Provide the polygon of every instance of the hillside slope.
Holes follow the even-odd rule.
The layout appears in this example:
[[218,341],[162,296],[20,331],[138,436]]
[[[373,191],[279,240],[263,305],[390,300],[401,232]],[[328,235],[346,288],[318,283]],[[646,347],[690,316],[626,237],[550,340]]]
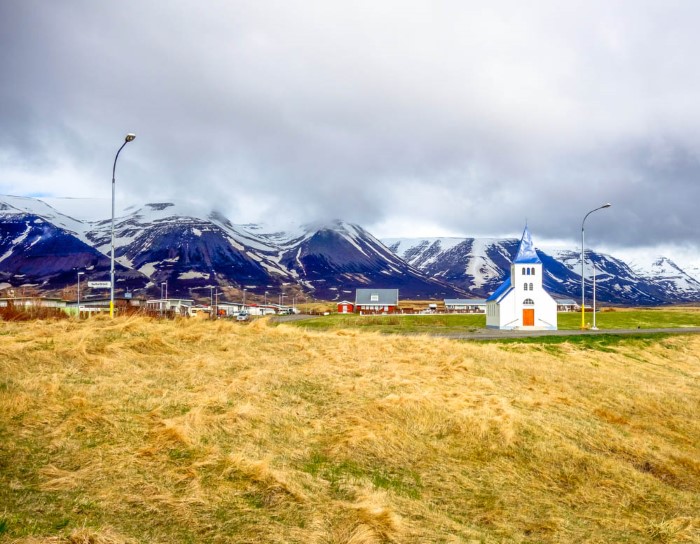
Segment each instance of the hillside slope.
[[[482,297],[487,297],[499,287],[509,274],[510,264],[517,251],[519,239],[465,238],[395,238],[382,240],[391,250],[414,267],[430,276],[440,278]],[[592,297],[593,273],[595,268],[597,299],[604,302],[619,304],[650,305],[673,304],[700,301],[700,282],[666,257],[656,257],[647,265],[636,263],[630,265],[622,260],[607,254],[586,249],[585,255],[586,267],[587,298]],[[578,299],[581,295],[581,250],[563,249],[549,249],[545,251],[538,249],[537,253],[543,264],[545,272],[543,283],[546,290],[555,296]]]

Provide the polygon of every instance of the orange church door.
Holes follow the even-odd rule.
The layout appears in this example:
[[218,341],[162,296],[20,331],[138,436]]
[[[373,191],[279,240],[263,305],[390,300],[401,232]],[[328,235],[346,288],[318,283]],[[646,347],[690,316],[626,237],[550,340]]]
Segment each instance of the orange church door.
[[523,309],[523,326],[534,326],[535,322],[534,315],[534,309]]

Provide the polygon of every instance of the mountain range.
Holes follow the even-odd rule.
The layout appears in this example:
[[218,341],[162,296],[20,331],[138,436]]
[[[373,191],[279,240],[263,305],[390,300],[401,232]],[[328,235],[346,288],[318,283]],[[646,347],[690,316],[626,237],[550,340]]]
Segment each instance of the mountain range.
[[[331,300],[353,299],[357,287],[398,288],[402,299],[422,298],[427,299],[486,297],[504,281],[518,245],[518,239],[440,238],[379,240],[360,226],[339,220],[278,230],[258,224],[235,224],[219,213],[194,211],[191,206],[164,201],[127,208],[115,218],[115,288],[118,293],[130,292],[136,295],[159,296],[165,286],[170,297],[209,298],[215,290],[232,298],[253,294],[282,300],[282,296]],[[0,289],[27,289],[49,294],[75,285],[78,271],[83,271],[88,280],[109,280],[111,237],[111,218],[102,218],[91,201],[0,196]],[[586,270],[596,269],[597,300],[608,303],[653,305],[700,302],[700,281],[665,257],[657,257],[645,267],[594,251],[586,251]],[[545,267],[544,285],[554,296],[580,298],[580,252],[572,249],[537,251]],[[592,286],[592,277],[587,277],[588,286]]]

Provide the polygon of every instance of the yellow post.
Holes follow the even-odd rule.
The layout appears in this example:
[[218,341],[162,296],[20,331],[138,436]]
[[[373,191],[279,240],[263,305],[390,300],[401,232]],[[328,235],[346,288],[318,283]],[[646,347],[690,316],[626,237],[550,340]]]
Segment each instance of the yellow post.
[[110,300],[110,318],[113,318],[114,314],[114,305],[113,301]]

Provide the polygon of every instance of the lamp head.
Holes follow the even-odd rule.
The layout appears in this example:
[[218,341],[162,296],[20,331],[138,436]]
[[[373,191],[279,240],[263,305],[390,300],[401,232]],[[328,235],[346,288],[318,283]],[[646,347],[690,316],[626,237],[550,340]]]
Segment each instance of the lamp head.
[[607,203],[602,206],[600,207],[603,208],[607,208],[611,207],[611,204],[609,203]]
[[132,141],[135,139],[136,135],[132,133],[128,133],[125,138],[125,142],[127,142],[127,143]]

